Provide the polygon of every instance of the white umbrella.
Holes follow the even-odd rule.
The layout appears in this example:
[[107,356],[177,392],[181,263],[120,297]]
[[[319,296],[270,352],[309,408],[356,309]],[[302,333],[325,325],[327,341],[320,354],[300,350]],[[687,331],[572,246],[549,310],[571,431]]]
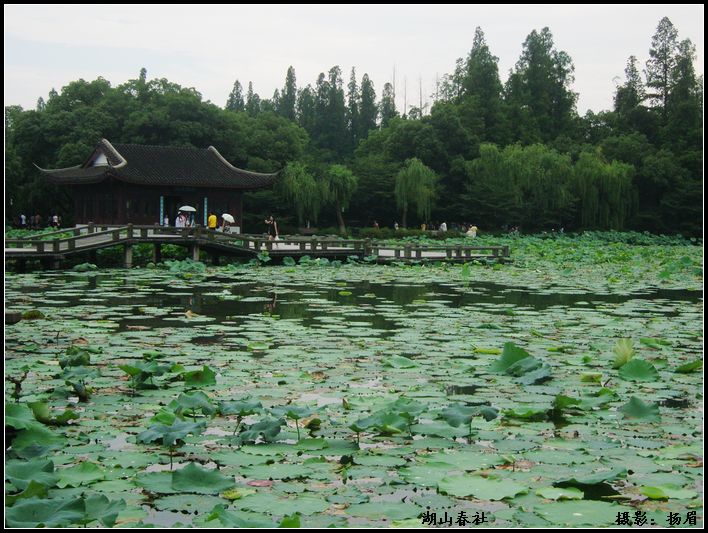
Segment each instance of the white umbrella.
[[179,208],[179,211],[186,212],[196,212],[197,210],[196,208],[189,206],[186,205]]
[[222,214],[222,218],[228,222],[230,223],[234,223],[235,221],[234,217],[231,215],[227,213],[226,214]]

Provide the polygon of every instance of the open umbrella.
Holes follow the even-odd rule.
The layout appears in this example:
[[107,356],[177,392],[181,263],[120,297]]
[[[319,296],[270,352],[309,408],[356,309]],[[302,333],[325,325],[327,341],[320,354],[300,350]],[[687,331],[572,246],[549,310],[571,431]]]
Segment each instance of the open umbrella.
[[186,212],[196,212],[197,210],[196,208],[186,205],[179,208],[179,211]]
[[228,222],[230,223],[234,223],[235,221],[234,217],[231,215],[227,213],[226,214],[222,214],[222,218]]

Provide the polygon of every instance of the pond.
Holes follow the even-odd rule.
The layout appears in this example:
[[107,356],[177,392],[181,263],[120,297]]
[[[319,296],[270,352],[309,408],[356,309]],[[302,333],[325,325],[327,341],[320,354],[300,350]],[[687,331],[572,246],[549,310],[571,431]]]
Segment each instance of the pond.
[[[222,267],[180,276],[158,269],[108,270],[91,273],[47,272],[6,277],[6,309],[42,311],[44,319],[24,320],[6,330],[6,377],[25,377],[17,404],[6,386],[16,436],[10,456],[9,495],[28,489],[30,479],[47,488],[41,496],[29,494],[10,508],[12,523],[21,523],[47,496],[56,507],[103,496],[104,514],[69,522],[131,525],[266,526],[293,519],[303,526],[419,525],[432,515],[481,520],[491,526],[614,525],[618,512],[644,511],[658,525],[667,525],[668,513],[702,512],[702,370],[702,293],[693,283],[585,282],[572,275],[545,276],[515,268],[349,265],[337,266]],[[186,428],[171,446],[149,433],[178,423]],[[48,426],[31,422],[31,402],[42,402],[52,417]],[[75,366],[65,360],[82,354],[91,356]],[[68,409],[77,417],[62,425],[59,420]]]

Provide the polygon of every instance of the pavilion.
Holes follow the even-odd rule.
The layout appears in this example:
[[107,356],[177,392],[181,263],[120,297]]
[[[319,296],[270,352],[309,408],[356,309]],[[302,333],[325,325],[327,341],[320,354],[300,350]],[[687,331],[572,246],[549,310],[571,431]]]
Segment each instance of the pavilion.
[[112,144],[103,138],[88,159],[82,165],[60,169],[39,169],[53,184],[69,187],[74,201],[74,220],[78,225],[91,222],[103,224],[162,224],[166,216],[172,226],[180,206],[189,205],[197,208],[195,223],[206,225],[208,213],[212,211],[219,216],[226,212],[234,216],[236,225],[243,229],[243,191],[265,188],[273,185],[278,173],[265,174],[246,171],[233,166],[212,146],[206,149],[198,149],[187,147],[155,146],[128,144]]

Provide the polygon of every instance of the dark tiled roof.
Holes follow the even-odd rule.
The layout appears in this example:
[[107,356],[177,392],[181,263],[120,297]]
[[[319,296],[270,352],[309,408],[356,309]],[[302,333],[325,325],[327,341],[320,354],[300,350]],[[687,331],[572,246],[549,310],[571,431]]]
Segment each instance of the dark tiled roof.
[[[268,174],[255,173],[236,168],[226,161],[214,147],[203,149],[125,144],[112,144],[103,138],[92,155],[83,165],[62,169],[47,170],[39,169],[56,184],[85,184],[98,183],[110,177],[127,182],[145,185],[205,187],[249,189],[268,187],[274,183],[278,173]],[[100,154],[105,155],[109,165],[91,166]]]

